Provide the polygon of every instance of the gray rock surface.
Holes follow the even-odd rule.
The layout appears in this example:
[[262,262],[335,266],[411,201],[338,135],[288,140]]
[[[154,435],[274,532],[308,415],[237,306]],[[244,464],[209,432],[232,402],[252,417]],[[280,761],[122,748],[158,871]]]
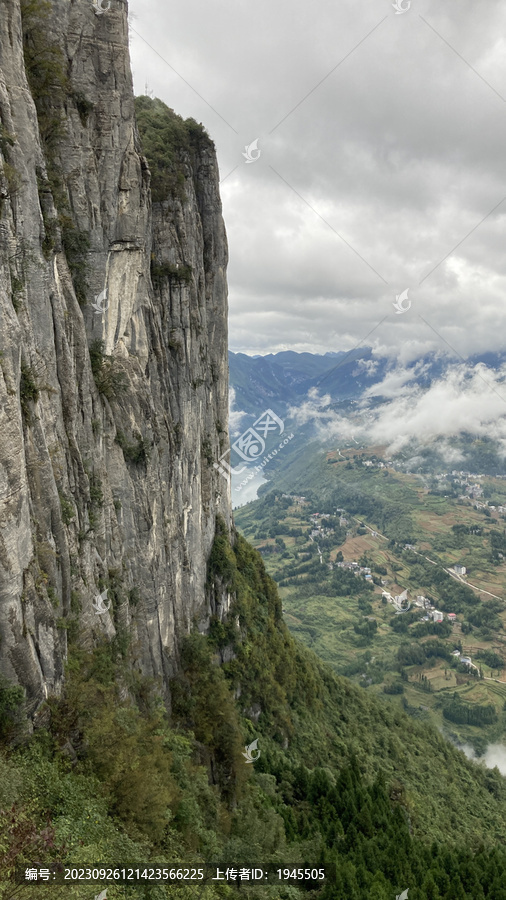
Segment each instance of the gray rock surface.
[[[141,153],[136,125],[129,57],[126,3],[113,0],[110,11],[98,16],[90,0],[52,0],[44,36],[58,44],[71,82],[64,96],[55,91],[51,104],[66,120],[48,159],[48,141],[27,80],[24,61],[20,0],[0,1],[0,674],[26,687],[28,712],[33,714],[46,695],[61,691],[69,626],[87,648],[102,637],[129,634],[136,664],[143,673],[168,679],[177,664],[178,639],[195,623],[204,630],[212,613],[224,615],[231,597],[206,592],[206,568],[218,513],[230,525],[229,487],[213,465],[228,445],[227,293],[226,281],[227,247],[219,194],[217,161],[212,146],[184,162],[184,198],[151,205],[148,166]],[[154,288],[150,278],[150,259],[192,267],[189,284],[168,278]],[[49,165],[56,166],[67,207],[65,237],[47,179]],[[84,261],[86,304],[76,296],[71,244],[85,236],[87,243],[77,246]],[[89,346],[100,338],[110,359],[103,362],[104,389],[99,393],[91,368]],[[106,589],[106,612],[98,613],[93,604]],[[105,290],[103,314],[93,309],[94,298]]]

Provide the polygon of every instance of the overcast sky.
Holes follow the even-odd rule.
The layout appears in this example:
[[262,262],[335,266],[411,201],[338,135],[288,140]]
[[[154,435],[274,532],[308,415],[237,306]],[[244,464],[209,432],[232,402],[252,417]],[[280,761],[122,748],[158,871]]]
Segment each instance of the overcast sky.
[[[506,273],[506,5],[496,0],[443,3],[432,0],[412,0],[408,11],[397,14],[390,1],[314,0],[218,0],[208,5],[201,0],[131,0],[131,51],[136,93],[152,92],[183,116],[202,122],[217,145],[224,215],[229,241],[230,349],[252,354],[289,350],[323,352],[367,345],[407,362],[431,350],[467,355],[504,348]],[[260,156],[248,165],[241,153],[257,138]],[[407,312],[396,313],[393,302],[403,293]]]

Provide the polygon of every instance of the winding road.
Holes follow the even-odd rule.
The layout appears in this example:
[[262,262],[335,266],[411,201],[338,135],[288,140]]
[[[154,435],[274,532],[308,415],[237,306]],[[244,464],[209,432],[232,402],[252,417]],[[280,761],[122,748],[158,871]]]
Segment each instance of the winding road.
[[[412,549],[412,552],[424,559],[433,565],[443,569],[445,572],[458,581],[470,587],[481,594],[486,594],[497,600],[503,601],[503,598],[496,595],[471,583],[455,572],[451,569],[447,568],[440,563],[431,559],[418,551]],[[364,526],[367,530],[375,535],[380,537],[387,541],[390,540],[384,535],[375,529],[373,529],[364,523]],[[348,514],[350,518],[360,523],[359,519],[355,516]]]

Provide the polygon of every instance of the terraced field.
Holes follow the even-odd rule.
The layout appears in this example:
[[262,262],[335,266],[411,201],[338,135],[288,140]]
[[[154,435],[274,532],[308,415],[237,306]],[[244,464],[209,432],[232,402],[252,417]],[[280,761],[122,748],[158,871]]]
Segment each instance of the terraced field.
[[[455,496],[431,493],[427,480],[386,467],[363,466],[370,452],[344,450],[341,464],[327,462],[337,457],[336,451],[320,458],[288,487],[268,494],[235,513],[238,526],[262,554],[268,571],[279,584],[286,621],[290,629],[325,661],[370,691],[381,693],[388,702],[401,703],[413,716],[432,719],[456,740],[478,745],[506,738],[506,601],[506,521],[487,506],[486,512]],[[419,594],[430,599],[435,608],[457,613],[456,624],[423,622],[426,610],[418,608],[401,617],[381,595],[385,589],[394,596],[406,589],[412,603]],[[344,590],[339,562],[358,562],[372,571],[373,585],[360,574]],[[482,478],[483,491],[498,503],[506,500],[506,488],[503,479]],[[461,717],[461,706],[486,709],[483,716],[494,721],[475,724],[453,721],[447,716]],[[431,647],[435,643],[442,650],[409,664],[409,648]],[[468,573],[461,581],[445,572],[456,564],[466,565]],[[451,654],[457,648],[476,665],[476,670],[459,664]],[[339,509],[344,510],[346,524],[339,528]],[[326,524],[319,532],[319,520]]]

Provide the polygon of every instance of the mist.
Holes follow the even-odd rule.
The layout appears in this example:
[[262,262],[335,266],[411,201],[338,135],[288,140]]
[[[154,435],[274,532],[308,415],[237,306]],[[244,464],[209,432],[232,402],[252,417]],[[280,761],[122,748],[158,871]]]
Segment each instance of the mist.
[[472,760],[484,765],[488,768],[492,768],[497,767],[500,773],[506,777],[506,746],[502,744],[498,743],[496,744],[489,744],[486,751],[482,756],[478,757],[470,744],[457,745],[465,754],[468,759]]
[[506,456],[506,369],[494,370],[481,363],[472,367],[458,364],[451,366],[444,375],[433,381],[429,388],[422,387],[415,381],[422,374],[417,366],[409,369],[397,367],[389,372],[381,382],[367,389],[360,404],[351,415],[344,415],[333,408],[333,400],[328,394],[319,396],[317,389],[312,389],[303,403],[290,409],[290,414],[299,426],[313,421],[320,440],[357,441],[371,445],[386,445],[388,455],[394,455],[414,441],[423,446],[467,433],[477,437],[487,437],[497,442],[499,455]]

